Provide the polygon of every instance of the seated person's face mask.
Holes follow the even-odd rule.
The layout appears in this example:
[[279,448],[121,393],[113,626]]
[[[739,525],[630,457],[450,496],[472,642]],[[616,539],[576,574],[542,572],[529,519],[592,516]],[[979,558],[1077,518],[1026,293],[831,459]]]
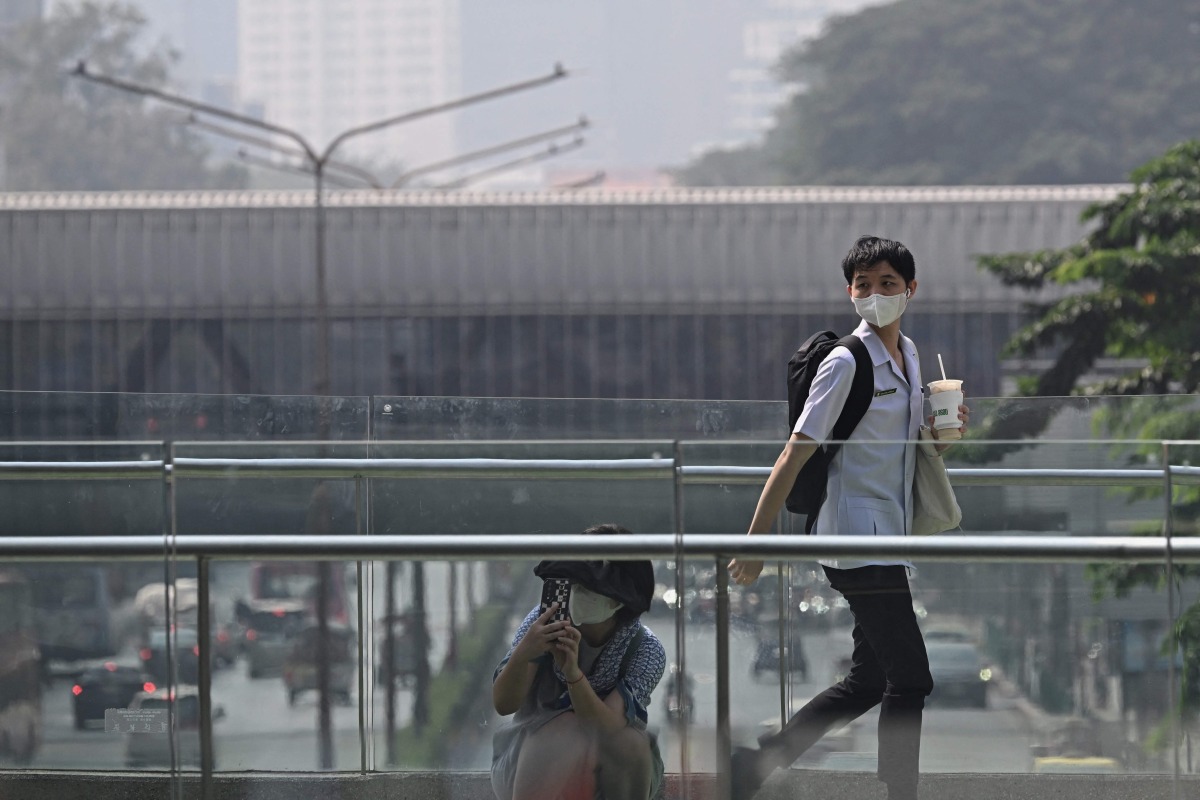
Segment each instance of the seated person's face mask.
[[568,604],[569,614],[573,625],[590,624],[602,622],[613,616],[624,604],[592,591],[580,584],[572,583]]

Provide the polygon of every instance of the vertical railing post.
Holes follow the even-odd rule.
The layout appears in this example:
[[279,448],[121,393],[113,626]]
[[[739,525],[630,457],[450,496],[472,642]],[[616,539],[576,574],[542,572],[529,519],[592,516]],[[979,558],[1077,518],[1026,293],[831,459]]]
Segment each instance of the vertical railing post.
[[[789,715],[787,686],[790,680],[789,664],[791,639],[788,628],[788,613],[791,606],[790,590],[791,586],[789,567],[786,582],[784,578],[784,570],[788,562],[779,561],[777,565],[777,631],[779,650],[778,666],[779,672],[780,727],[786,725]],[[780,510],[776,528],[791,533],[789,516],[786,510]],[[785,641],[787,646],[785,651]]]
[[177,525],[175,489],[176,479],[173,462],[174,446],[170,441],[163,441],[163,479],[164,550],[163,577],[164,586],[163,619],[165,641],[164,656],[167,681],[168,748],[172,782],[172,793],[178,800],[182,799],[182,784],[179,776],[177,714],[176,703],[169,700],[176,684],[174,671],[176,638],[174,632],[175,610],[178,598],[175,593],[175,570]]
[[676,704],[679,714],[680,768],[681,772],[681,800],[690,800],[690,765],[689,742],[690,715],[694,711],[687,703],[688,693],[686,665],[686,618],[683,600],[685,595],[683,545],[684,523],[684,508],[682,474],[683,460],[682,442],[676,440],[673,444],[673,525],[675,537],[675,590],[676,594],[675,623],[675,684]]
[[198,680],[201,789],[202,800],[209,800],[211,796],[214,765],[212,726],[213,721],[211,692],[212,672],[210,597],[210,558],[202,556],[196,558],[197,566],[197,598]]
[[717,799],[724,800],[730,797],[731,759],[732,740],[730,714],[729,651],[729,615],[728,574],[723,558],[718,554],[716,561],[716,675],[717,692],[716,755]]
[[[371,666],[374,662],[373,634],[369,621],[373,616],[373,569],[364,569],[364,562],[360,560],[356,562],[356,598],[358,686],[358,729],[360,749],[360,771],[365,774],[373,765],[373,742],[368,733],[368,718],[371,714]],[[360,475],[355,475],[355,535],[363,535],[363,484],[365,479]]]
[[1172,800],[1181,800],[1180,765],[1180,719],[1183,712],[1183,698],[1180,696],[1175,665],[1176,656],[1179,650],[1178,631],[1174,600],[1174,584],[1175,574],[1172,547],[1173,523],[1172,509],[1173,503],[1173,490],[1169,444],[1165,440],[1162,444],[1162,456],[1164,487],[1164,516],[1163,531],[1166,555],[1165,561],[1168,623],[1172,644],[1168,660],[1168,711],[1170,718],[1172,753]]

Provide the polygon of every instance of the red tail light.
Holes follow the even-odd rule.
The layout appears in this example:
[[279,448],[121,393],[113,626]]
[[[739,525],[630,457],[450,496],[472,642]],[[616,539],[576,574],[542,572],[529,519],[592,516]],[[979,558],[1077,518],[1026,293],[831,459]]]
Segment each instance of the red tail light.
[[194,655],[199,656],[200,650],[199,646],[198,645],[194,645],[192,649],[193,656]]
[[80,685],[76,684],[72,688],[72,693],[74,696],[78,696],[83,693],[83,689]]
[[256,641],[258,637],[257,632],[253,629],[248,629],[245,634],[246,639],[249,641]]
[[221,630],[217,635],[217,640],[220,642],[227,642],[230,638],[227,631]]
[[111,671],[116,671],[117,667],[116,662],[108,661],[104,663],[104,668],[108,671],[113,672]]
[[143,648],[139,650],[139,656],[143,661],[147,661],[151,659],[152,655],[151,649],[147,648]]
[[142,688],[144,692],[151,693],[155,692],[157,687],[153,682],[149,682],[144,683]]
[[272,611],[273,616],[280,618],[284,617],[286,615],[286,611],[281,608],[277,608]]

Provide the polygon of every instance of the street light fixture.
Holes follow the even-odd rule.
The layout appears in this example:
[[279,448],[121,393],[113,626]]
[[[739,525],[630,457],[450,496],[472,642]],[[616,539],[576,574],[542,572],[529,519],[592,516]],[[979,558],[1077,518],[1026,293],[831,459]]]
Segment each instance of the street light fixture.
[[[312,168],[303,162],[296,164],[276,161],[248,151],[244,148],[239,148],[236,153],[239,159],[252,166],[276,171],[287,174],[311,177],[313,173]],[[359,184],[351,181],[344,177],[327,172],[325,179],[327,183],[348,189],[354,189],[361,188]]]
[[[226,126],[216,124],[200,118],[193,112],[179,121],[182,124],[294,158],[307,159],[304,151],[284,145],[264,136],[258,136]],[[380,189],[384,188],[379,180],[369,171],[350,163],[341,160],[329,159],[326,163],[326,176],[330,183],[336,182],[329,173],[333,170],[338,170],[358,178],[373,188]],[[304,167],[295,168],[290,166],[281,167],[275,163],[249,153],[243,149],[239,149],[238,156],[256,165],[313,175],[312,169]],[[354,185],[344,183],[340,185],[350,186]]]
[[567,77],[569,72],[560,64],[556,64],[549,75],[518,82],[351,128],[339,134],[319,153],[299,132],[272,123],[148,86],[91,72],[81,60],[71,74],[94,83],[224,119],[288,138],[296,143],[310,163],[315,180],[315,215],[316,297],[318,330],[314,395],[325,397],[330,393],[330,336],[327,302],[323,189],[326,167],[337,148],[350,139],[467,106],[540,87]]
[[498,173],[559,156],[577,149],[583,146],[586,141],[581,137],[576,137],[573,141],[560,145],[553,143],[544,150],[487,168],[435,187],[444,190],[450,190],[462,188],[469,184]]
[[[299,132],[266,121],[149,86],[88,71],[87,63],[81,60],[70,74],[83,80],[215,117],[289,139],[296,144],[311,168],[315,184],[314,208],[317,338],[314,395],[328,397],[331,387],[330,356],[331,347],[326,274],[324,185],[333,154],[344,143],[350,139],[460,108],[547,85],[567,77],[569,72],[560,64],[556,64],[550,74],[484,91],[348,129],[338,135],[320,152]],[[333,769],[332,724],[330,693],[328,605],[329,562],[317,562],[316,611],[318,627],[317,652],[318,684],[319,756],[321,769]],[[329,530],[332,511],[327,492],[319,484],[313,494],[314,528]],[[319,417],[319,440],[327,440],[330,434],[329,408],[322,408]],[[202,781],[206,781],[212,770],[211,751],[202,743]],[[201,695],[201,715],[206,715],[204,690]],[[417,620],[418,629],[424,631],[424,620]]]
[[419,167],[405,172],[396,178],[390,188],[398,188],[410,182],[415,177],[436,172],[454,166],[485,158],[525,146],[561,136],[583,131],[589,127],[591,123],[586,117],[581,117],[576,123],[520,138],[466,153],[452,158]]

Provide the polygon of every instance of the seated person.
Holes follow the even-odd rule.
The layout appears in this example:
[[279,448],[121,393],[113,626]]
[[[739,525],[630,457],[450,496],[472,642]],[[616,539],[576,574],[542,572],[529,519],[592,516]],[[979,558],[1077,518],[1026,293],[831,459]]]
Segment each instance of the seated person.
[[[533,572],[542,579],[569,579],[568,620],[553,621],[558,602],[543,611],[539,604],[525,618],[494,675],[493,702],[498,714],[515,716],[493,736],[492,788],[499,800],[644,800],[659,796],[664,766],[654,736],[646,731],[647,707],[665,668],[665,652],[658,638],[638,620],[649,608],[655,582],[650,561],[547,561],[540,562]],[[590,527],[585,534],[629,534],[628,530],[612,524]]]

